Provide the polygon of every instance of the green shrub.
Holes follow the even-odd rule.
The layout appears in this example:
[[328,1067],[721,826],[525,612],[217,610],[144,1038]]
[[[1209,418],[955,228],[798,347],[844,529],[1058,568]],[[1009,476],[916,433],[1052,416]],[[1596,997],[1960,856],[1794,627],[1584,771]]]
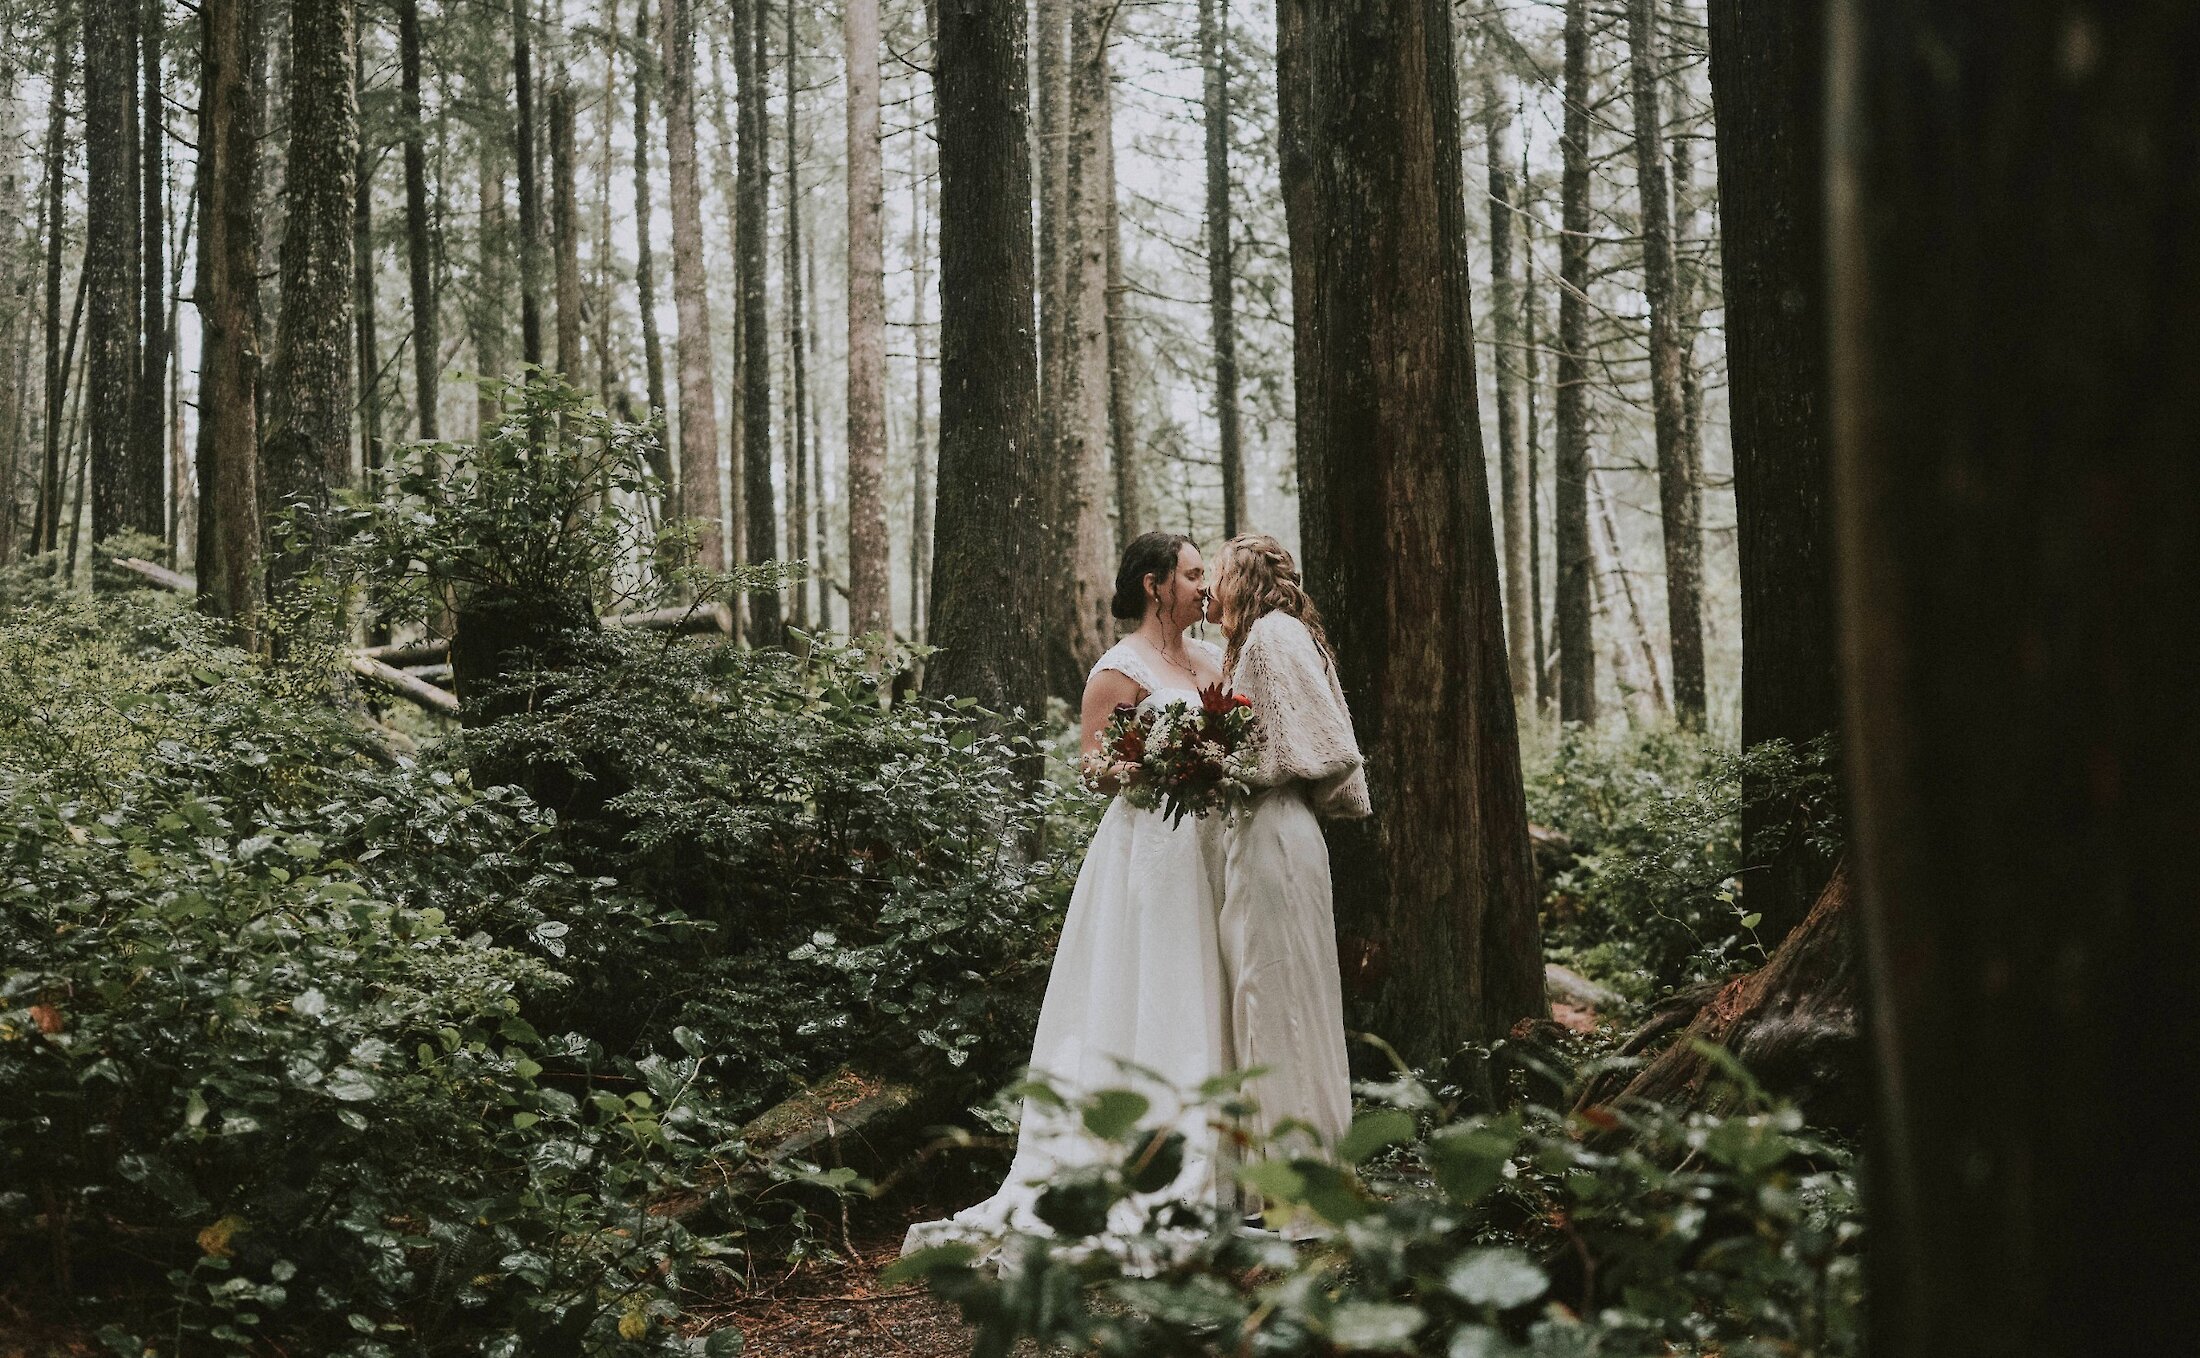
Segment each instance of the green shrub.
[[[1850,1153],[1806,1133],[1793,1109],[1768,1103],[1744,1083],[1746,1111],[1722,1118],[1640,1109],[1578,1121],[1536,1106],[1501,1116],[1461,1116],[1410,1077],[1383,1087],[1329,1159],[1253,1159],[1240,1177],[1264,1195],[1271,1224],[1306,1217],[1328,1234],[1297,1247],[1175,1203],[1149,1207],[1136,1230],[1100,1235],[1111,1208],[1144,1182],[1167,1146],[1136,1124],[1119,1130],[1102,1168],[1066,1174],[1046,1190],[1036,1210],[1058,1233],[1010,1236],[992,1269],[965,1243],[913,1253],[888,1278],[924,1277],[979,1327],[976,1358],[1006,1355],[1018,1339],[1122,1358],[1390,1353],[1482,1358],[1607,1354],[1839,1355],[1859,1352],[1862,1230]],[[1101,1091],[1088,1104],[1087,1126],[1098,1126],[1125,1091]],[[1628,1134],[1620,1148],[1598,1148],[1589,1137],[1608,1128]],[[1212,1088],[1208,1106],[1227,1123],[1233,1100]]]
[[1546,885],[1544,924],[1547,951],[1640,1001],[1666,990],[1752,968],[1764,960],[1768,942],[1756,933],[1757,918],[1747,905],[1741,826],[1744,780],[1768,803],[1784,808],[1789,833],[1809,837],[1828,860],[1837,855],[1841,829],[1832,742],[1824,738],[1801,750],[1773,741],[1739,752],[1720,749],[1687,732],[1660,726],[1611,737],[1569,725],[1550,750],[1531,759],[1525,775],[1531,819],[1563,831],[1573,845],[1570,860]]

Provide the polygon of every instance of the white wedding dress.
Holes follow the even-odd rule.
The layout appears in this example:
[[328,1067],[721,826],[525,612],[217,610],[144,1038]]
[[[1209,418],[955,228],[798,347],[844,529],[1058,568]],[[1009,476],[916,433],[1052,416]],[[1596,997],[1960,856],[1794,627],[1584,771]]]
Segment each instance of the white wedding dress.
[[[1154,1199],[1214,1205],[1235,1192],[1222,1143],[1205,1112],[1185,1106],[1182,1097],[1233,1066],[1217,926],[1224,866],[1220,817],[1188,818],[1174,827],[1158,812],[1135,808],[1118,796],[1105,812],[1078,874],[1039,1018],[1030,1069],[1071,1100],[1101,1089],[1132,1088],[1152,1101],[1144,1126],[1170,1125],[1187,1136],[1183,1171],[1169,1188],[1119,1206],[1115,1226],[1129,1231]],[[1076,1113],[1026,1099],[1013,1163],[999,1193],[947,1220],[915,1223],[905,1237],[904,1251],[958,1240],[990,1253],[1006,1231],[1046,1232],[1031,1210],[1047,1180],[1060,1171],[1095,1162],[1109,1150],[1086,1131]],[[1199,702],[1199,693],[1162,677],[1127,639],[1103,656],[1094,670],[1123,673],[1147,692],[1140,705]],[[1219,664],[1222,655],[1212,644],[1189,639]]]
[[1277,1136],[1270,1153],[1287,1156],[1322,1153],[1333,1147],[1350,1122],[1351,1102],[1328,852],[1318,817],[1352,819],[1370,814],[1362,759],[1333,664],[1301,621],[1271,612],[1251,626],[1230,675],[1232,690],[1251,699],[1257,720],[1253,803],[1227,830],[1226,881],[1220,929],[1236,1068],[1265,1070],[1245,1087],[1258,1109],[1248,1129],[1258,1137]]

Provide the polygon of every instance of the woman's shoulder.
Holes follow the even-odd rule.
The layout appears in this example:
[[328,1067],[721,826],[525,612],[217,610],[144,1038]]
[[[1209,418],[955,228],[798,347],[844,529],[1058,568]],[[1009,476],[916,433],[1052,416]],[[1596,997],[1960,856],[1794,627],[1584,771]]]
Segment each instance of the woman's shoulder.
[[1264,614],[1253,622],[1247,632],[1247,643],[1260,639],[1271,645],[1291,645],[1302,641],[1311,642],[1312,633],[1299,618],[1280,610],[1274,610]]

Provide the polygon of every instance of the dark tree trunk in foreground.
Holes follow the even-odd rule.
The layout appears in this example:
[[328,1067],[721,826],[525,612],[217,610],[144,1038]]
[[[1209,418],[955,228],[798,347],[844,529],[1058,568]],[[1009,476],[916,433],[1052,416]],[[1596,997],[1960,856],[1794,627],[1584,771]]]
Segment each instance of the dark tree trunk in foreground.
[[1659,66],[1662,47],[1656,39],[1656,0],[1627,0],[1636,174],[1642,226],[1643,275],[1649,312],[1649,348],[1655,445],[1657,453],[1674,710],[1682,723],[1701,727],[1705,708],[1702,609],[1701,476],[1686,429],[1687,415],[1672,207],[1667,172]]
[[1343,681],[1368,758],[1375,820],[1333,827],[1339,932],[1362,951],[1348,982],[1353,1025],[1388,1036],[1411,1061],[1438,1061],[1544,1011],[1537,905],[1475,391],[1460,124],[1449,10],[1441,0],[1285,0],[1280,11],[1281,161],[1293,265],[1302,529],[1310,582],[1332,628]]
[[1870,1181],[1873,1352],[1886,1358],[2177,1352],[2190,1348],[2200,1255],[2190,1242],[2200,1185],[2164,1100],[2200,1081],[2200,1011],[2185,998],[2200,961],[2191,854],[2200,828],[2200,411],[2200,65],[2200,9],[2179,5],[2074,8],[2035,0],[1984,7],[1939,0],[1846,0],[1835,7],[1829,107],[1847,114],[1829,138],[1834,474],[1849,764],[1879,1104]]
[[439,318],[433,280],[433,255],[426,161],[426,132],[423,120],[421,35],[417,0],[396,0],[399,28],[409,281],[419,438],[430,441],[440,438],[438,403],[441,370]]
[[[348,478],[353,387],[353,280],[352,270],[355,152],[358,132],[353,73],[355,14],[352,0],[292,0],[290,16],[289,140],[283,180],[287,219],[280,252],[281,295],[261,462],[262,511],[272,514],[293,503],[316,515],[327,506],[329,489]],[[271,597],[285,596],[306,563],[300,554],[271,549],[267,563]]]
[[[1710,71],[1716,101],[1721,231],[1743,644],[1741,729],[1744,746],[1780,738],[1800,746],[1840,725],[1828,436],[1822,113],[1823,9],[1818,3],[1746,7],[1741,0],[1711,0]],[[1774,940],[1799,921],[1828,865],[1802,844],[1782,845],[1783,813],[1755,787],[1744,786],[1744,858],[1758,869],[1745,880],[1749,908],[1765,916],[1759,936]]]
[[85,0],[85,67],[87,367],[87,419],[90,443],[91,529],[95,543],[126,527],[158,533],[160,509],[157,470],[150,502],[143,497],[146,487],[135,466],[134,416],[139,350],[137,133],[134,119],[138,0]]
[[[880,21],[878,0],[846,0],[844,42],[847,71],[848,322],[847,425],[849,519],[849,634],[888,633],[892,627],[890,551],[885,501],[886,427],[886,309],[884,279],[884,204],[880,102]],[[921,474],[922,442],[912,446]]]
[[248,637],[256,622],[261,594],[257,458],[260,307],[258,297],[259,92],[252,78],[251,54],[261,39],[259,0],[202,0],[201,86],[198,131],[199,242],[194,297],[200,320],[199,420],[197,457],[199,507],[196,540],[197,605],[210,615],[233,619]]
[[1509,152],[1512,116],[1493,75],[1485,68],[1482,83],[1492,270],[1491,310],[1499,450],[1507,645],[1515,703],[1524,712],[1533,701],[1535,647],[1531,630],[1535,601],[1531,593],[1528,521],[1531,486],[1522,467],[1517,373],[1519,360],[1519,299],[1513,260],[1514,190]]
[[1559,327],[1555,374],[1554,526],[1556,561],[1556,627],[1559,652],[1559,707],[1562,722],[1594,723],[1597,711],[1592,578],[1595,566],[1588,511],[1587,346],[1590,230],[1588,31],[1588,0],[1568,0],[1565,23],[1564,120],[1562,147]]
[[1238,381],[1229,151],[1230,110],[1227,59],[1227,17],[1223,0],[1199,0],[1199,34],[1203,80],[1206,192],[1206,244],[1208,260],[1210,331],[1213,353],[1218,456],[1221,464],[1225,537],[1237,535],[1245,525],[1245,473],[1238,405]]
[[[808,630],[822,610],[812,608],[812,595],[824,565],[809,535],[811,489],[808,472],[807,318],[804,294],[799,136],[799,78],[796,59],[795,7],[784,3],[786,58],[784,229],[782,240],[783,290],[788,367],[785,434],[785,483],[788,488],[786,555],[807,564],[806,578],[794,585],[788,596],[790,619],[795,626]],[[757,68],[765,68],[760,54]]]
[[690,0],[662,0],[661,62],[664,74],[674,262],[674,288],[678,322],[676,361],[678,374],[680,515],[697,522],[696,563],[708,570],[721,570],[726,564],[718,467],[718,436],[711,326],[695,131],[693,18]]
[[1041,712],[1045,693],[1039,650],[1039,622],[1046,597],[1040,563],[1049,546],[1035,426],[1036,367],[1024,5],[1018,0],[955,0],[938,11],[935,63],[940,183],[941,385],[936,533],[931,600],[931,641],[943,649],[927,666],[928,691],[971,697],[995,712]]
[[[741,466],[734,470],[744,486],[744,560],[753,563],[768,562],[779,556],[776,499],[772,475],[770,338],[767,291],[768,125],[763,81],[761,0],[733,0],[734,42],[738,69],[739,175],[736,209],[736,274],[739,293],[743,432],[740,446]],[[757,646],[778,645],[782,638],[782,598],[775,592],[748,596],[749,639]]]
[[543,266],[541,236],[541,198],[538,177],[531,28],[528,0],[512,0],[515,151],[517,174],[522,355],[525,364],[538,369],[545,363],[541,299]]

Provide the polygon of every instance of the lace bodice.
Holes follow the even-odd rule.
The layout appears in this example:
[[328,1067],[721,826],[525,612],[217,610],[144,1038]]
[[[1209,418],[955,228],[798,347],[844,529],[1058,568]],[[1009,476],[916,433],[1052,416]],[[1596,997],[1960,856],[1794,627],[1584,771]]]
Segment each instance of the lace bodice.
[[1353,819],[1371,814],[1362,756],[1335,668],[1303,623],[1284,613],[1269,613],[1254,622],[1240,649],[1231,678],[1231,689],[1252,699],[1258,722],[1253,740],[1258,764],[1252,781],[1261,786],[1276,786],[1295,781],[1307,782],[1309,802],[1322,817]]
[[[1094,667],[1094,673],[1105,671],[1123,674],[1147,692],[1140,705],[1156,701],[1198,701],[1198,690],[1181,679],[1157,668],[1147,659],[1143,647],[1127,636],[1103,655]],[[1194,638],[1186,638],[1187,647],[1207,656],[1219,670],[1223,659],[1222,649],[1213,643]]]

